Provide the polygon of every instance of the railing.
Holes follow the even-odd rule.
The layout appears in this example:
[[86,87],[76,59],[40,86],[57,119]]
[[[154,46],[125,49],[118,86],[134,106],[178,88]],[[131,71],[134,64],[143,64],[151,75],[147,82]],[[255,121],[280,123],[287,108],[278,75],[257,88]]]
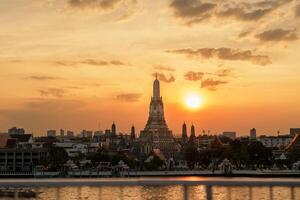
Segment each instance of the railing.
[[108,186],[119,187],[135,186],[152,187],[177,186],[182,186],[183,190],[182,191],[183,199],[188,200],[189,198],[189,187],[198,186],[203,186],[205,189],[202,195],[206,197],[207,200],[213,200],[213,187],[223,186],[227,188],[227,198],[228,200],[232,199],[231,194],[231,188],[236,186],[248,188],[248,199],[253,200],[253,187],[265,187],[269,188],[269,198],[270,200],[274,199],[274,187],[279,186],[287,187],[290,192],[290,199],[295,200],[296,194],[295,187],[300,187],[300,179],[270,179],[248,178],[214,178],[192,177],[177,177],[175,178],[108,178],[86,179],[88,178],[80,179],[65,178],[43,179],[0,179],[0,187],[17,188],[27,187],[36,188],[45,187],[43,188],[54,187],[57,189],[57,193],[59,194],[60,188],[64,186],[81,188],[84,186],[97,187],[99,188]]

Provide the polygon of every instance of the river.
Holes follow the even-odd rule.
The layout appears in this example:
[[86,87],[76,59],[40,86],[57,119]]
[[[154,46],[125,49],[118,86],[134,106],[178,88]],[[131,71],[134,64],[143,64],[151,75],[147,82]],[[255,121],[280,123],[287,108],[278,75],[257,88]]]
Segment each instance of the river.
[[[204,200],[271,200],[300,200],[300,179],[294,178],[285,179],[281,178],[225,178],[193,177],[145,178],[104,178],[98,179],[94,178],[88,179],[0,179],[0,187],[15,193],[10,198],[6,197],[0,197],[0,199],[29,199],[50,200],[54,199],[63,200],[67,199],[93,200],[127,200],[131,199],[138,200],[162,200],[166,199],[183,200],[191,199]],[[31,198],[22,198],[21,191],[25,190],[34,192],[36,196]]]

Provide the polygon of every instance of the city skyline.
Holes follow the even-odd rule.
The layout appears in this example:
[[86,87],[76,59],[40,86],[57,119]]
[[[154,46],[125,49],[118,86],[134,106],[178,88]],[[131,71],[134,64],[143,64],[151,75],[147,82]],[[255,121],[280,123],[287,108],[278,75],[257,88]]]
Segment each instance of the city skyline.
[[[278,130],[283,134],[289,133],[290,128],[299,127],[300,107],[299,51],[300,2],[296,0],[258,1],[212,1],[178,0],[158,1],[130,0],[113,0],[107,4],[96,1],[49,0],[45,1],[4,1],[0,8],[0,19],[2,26],[0,33],[0,75],[2,82],[0,89],[2,96],[0,100],[0,132],[6,132],[8,128],[15,126],[22,127],[36,135],[45,135],[47,129],[68,129],[77,132],[83,129],[102,130],[109,128],[114,120],[119,131],[129,133],[133,123],[138,133],[143,129],[148,116],[148,108],[152,90],[151,85],[156,73],[161,83],[161,91],[164,101],[165,117],[169,127],[177,136],[181,134],[181,128],[184,121],[190,126],[195,125],[197,134],[209,129],[211,134],[227,131],[235,131],[239,134],[248,135],[251,128],[256,128],[258,134],[276,135]],[[191,93],[195,94],[203,100],[203,105],[195,109],[187,108],[186,97]]]

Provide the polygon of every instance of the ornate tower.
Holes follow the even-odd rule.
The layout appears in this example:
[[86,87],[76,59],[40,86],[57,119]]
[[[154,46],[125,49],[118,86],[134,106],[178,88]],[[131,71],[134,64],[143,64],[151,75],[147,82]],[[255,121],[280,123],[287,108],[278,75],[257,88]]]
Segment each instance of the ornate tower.
[[195,128],[193,124],[191,127],[191,130],[190,141],[194,141],[196,137],[195,132]]
[[130,139],[133,140],[136,138],[135,131],[135,127],[133,126],[132,125],[131,130]]
[[156,76],[153,85],[153,95],[151,98],[149,110],[149,116],[145,128],[141,131],[140,138],[143,143],[144,147],[152,147],[143,152],[147,155],[153,149],[159,149],[163,152],[165,156],[172,155],[175,151],[175,144],[171,129],[169,130],[164,117],[164,107],[162,99],[160,95],[160,85],[159,81]]
[[111,129],[111,134],[112,136],[116,136],[116,126],[114,122],[113,123]]
[[160,95],[160,84],[158,79],[156,78],[153,84],[153,95],[151,98],[148,120],[146,126],[148,128],[167,128],[166,122],[164,116],[164,108],[162,98]]
[[187,131],[187,127],[185,123],[185,121],[182,126],[182,142],[185,143],[188,141]]

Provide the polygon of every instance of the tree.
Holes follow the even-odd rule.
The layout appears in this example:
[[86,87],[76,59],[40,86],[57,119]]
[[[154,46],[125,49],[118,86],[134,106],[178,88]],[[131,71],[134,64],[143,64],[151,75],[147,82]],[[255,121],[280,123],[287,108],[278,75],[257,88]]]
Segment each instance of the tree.
[[54,168],[61,167],[68,159],[68,155],[64,148],[60,147],[53,147],[50,149],[49,158],[49,164],[53,166]]
[[199,153],[195,144],[191,142],[189,142],[186,146],[184,150],[185,159],[186,159],[188,166],[190,169],[194,169],[196,163],[197,163],[199,155]]
[[161,169],[161,167],[166,163],[157,156],[155,155],[154,154],[152,159],[149,163],[145,163],[146,168],[147,170],[156,171],[160,169]]

